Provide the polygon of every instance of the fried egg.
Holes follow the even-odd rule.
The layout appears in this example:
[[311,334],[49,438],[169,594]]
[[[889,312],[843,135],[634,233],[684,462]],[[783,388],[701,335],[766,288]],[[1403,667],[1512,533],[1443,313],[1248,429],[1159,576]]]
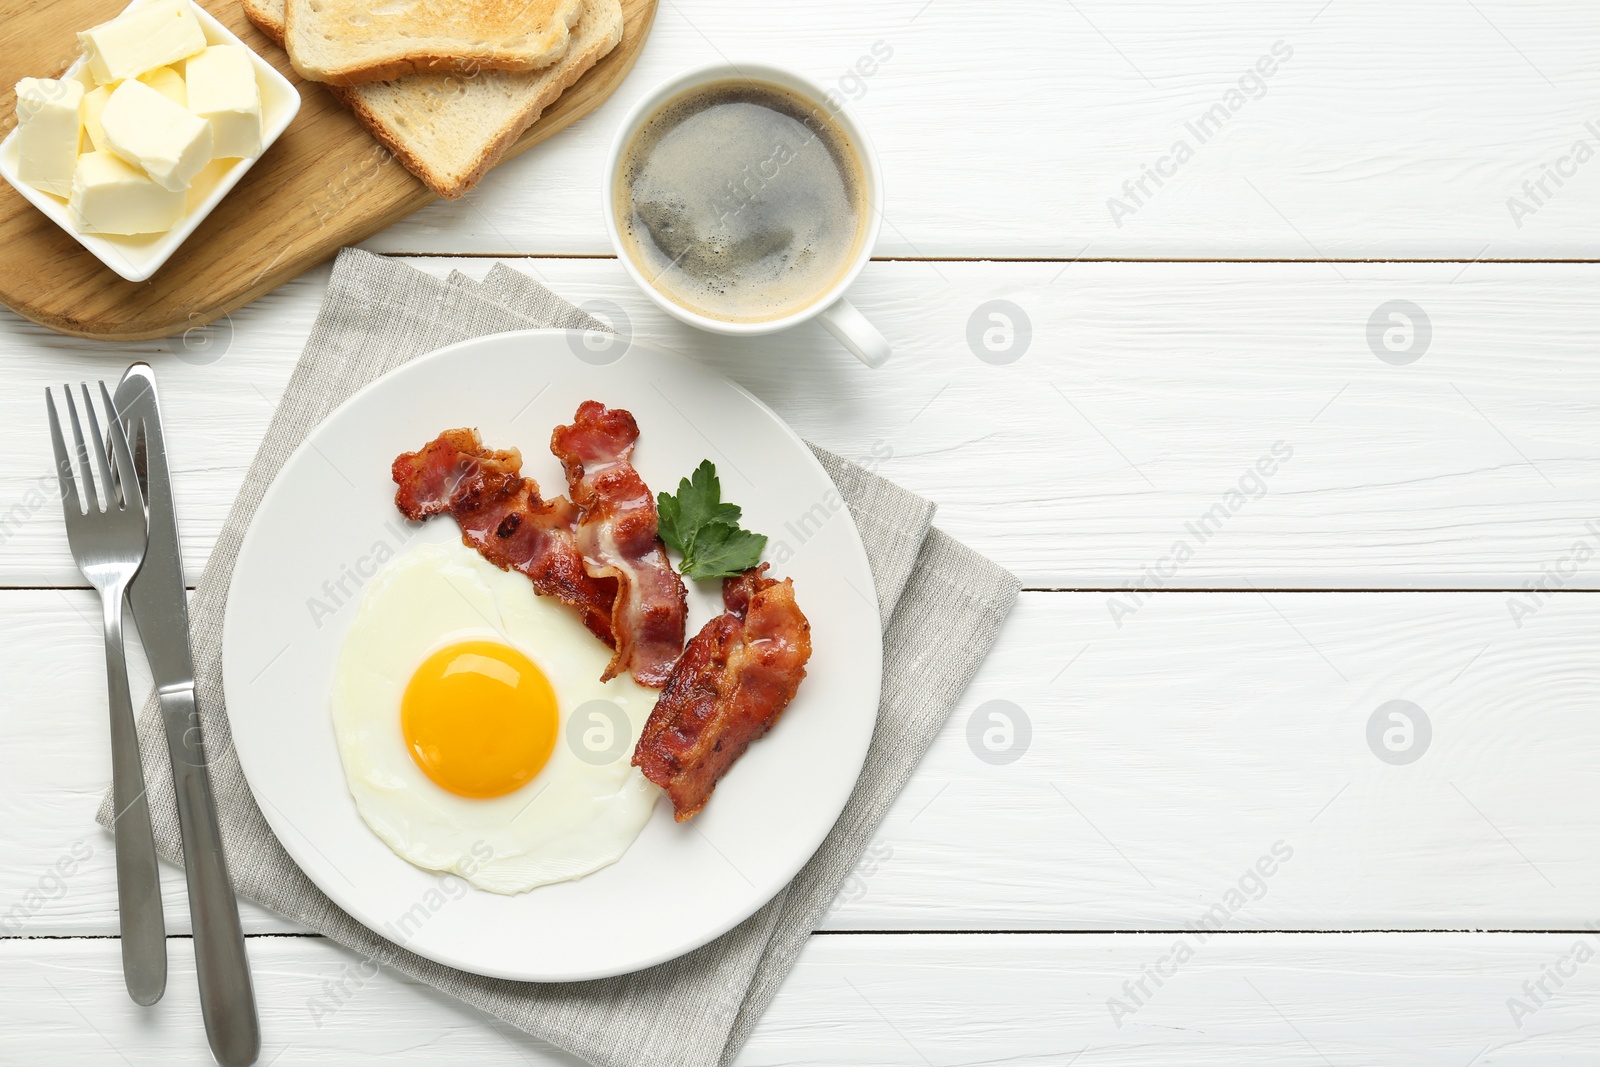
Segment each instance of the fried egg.
[[627,677],[598,681],[612,654],[566,606],[535,594],[525,576],[500,570],[460,543],[422,545],[390,561],[368,584],[338,661],[331,712],[346,781],[363,820],[396,854],[423,869],[455,873],[481,889],[508,895],[584,876],[617,861],[643,829],[659,793],[630,762],[633,747],[658,695]]

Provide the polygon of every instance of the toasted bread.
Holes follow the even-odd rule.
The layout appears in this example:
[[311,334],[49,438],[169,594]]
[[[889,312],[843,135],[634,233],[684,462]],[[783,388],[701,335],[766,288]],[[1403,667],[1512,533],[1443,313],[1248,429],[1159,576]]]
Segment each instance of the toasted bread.
[[[620,42],[624,23],[620,0],[585,0],[566,55],[550,68],[530,74],[484,73],[472,78],[427,73],[362,86],[329,88],[407,168],[441,197],[456,199],[472,188],[558,96]],[[285,0],[243,0],[247,16],[267,35],[282,44],[285,33]]]
[[242,7],[252,23],[281,48],[285,46],[286,21],[286,0],[242,0]]
[[285,43],[295,70],[307,79],[345,86],[369,83],[419,73],[456,73],[474,75],[488,71],[529,72],[545,68],[561,59],[569,48],[570,31],[584,8],[581,0],[286,0]]

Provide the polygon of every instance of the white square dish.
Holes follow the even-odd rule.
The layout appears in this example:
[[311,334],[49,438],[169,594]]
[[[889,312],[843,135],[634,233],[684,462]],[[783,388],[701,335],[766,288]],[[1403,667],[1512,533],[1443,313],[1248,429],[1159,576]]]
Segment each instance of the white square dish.
[[[187,206],[181,222],[165,233],[123,237],[80,233],[72,224],[65,201],[19,180],[17,132],[15,128],[0,144],[0,173],[11,186],[117,274],[130,282],[143,282],[155,274],[255,163],[255,159],[214,160],[196,177],[188,193]],[[302,101],[296,88],[264,59],[196,3],[192,5],[209,45],[233,44],[249,51],[261,94],[263,132],[263,155],[282,134],[298,113]],[[93,88],[81,56],[62,77],[76,79]],[[150,0],[133,0],[125,10],[136,10]]]

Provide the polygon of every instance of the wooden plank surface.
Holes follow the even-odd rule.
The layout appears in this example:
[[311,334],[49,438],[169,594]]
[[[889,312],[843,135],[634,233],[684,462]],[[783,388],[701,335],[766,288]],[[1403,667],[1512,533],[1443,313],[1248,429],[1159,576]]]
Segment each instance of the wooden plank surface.
[[[137,339],[185,334],[249,302],[436,199],[433,193],[407,171],[321,86],[301,79],[290,66],[287,55],[250,23],[237,0],[205,0],[203,6],[296,85],[304,103],[292,124],[150,282],[124,282],[9,186],[0,184],[0,303],[28,318],[64,333],[100,339]],[[74,33],[116,15],[123,0],[0,0],[0,137],[15,124],[14,84],[23,76],[52,76],[64,70],[78,52]],[[626,23],[622,42],[553,104],[507,153],[513,156],[557,133],[600,105],[621,83],[642,50],[655,14],[656,0],[623,0]]]
[[[1098,594],[1029,593],[840,896],[822,926],[830,930],[1179,930],[1208,914],[1229,930],[1575,929],[1599,918],[1600,855],[1590,847],[1600,782],[1589,770],[1600,758],[1600,684],[1592,665],[1600,634],[1600,596],[1560,593],[1516,627],[1502,594],[1160,594],[1117,628]],[[97,619],[88,590],[0,592],[0,675],[11,680],[0,702],[0,808],[0,921],[24,936],[105,935],[117,931],[110,839],[91,822],[110,769]],[[1394,699],[1417,705],[1413,763],[1387,763],[1367,736],[1372,717]],[[170,929],[188,929],[179,871],[165,868]],[[252,907],[246,921],[254,933],[300,929]],[[50,876],[63,857],[78,858],[66,879]],[[142,660],[135,655],[137,693],[148,691]],[[1270,876],[1250,873],[1265,857]]]
[[[900,348],[899,358],[878,372],[861,367],[816,325],[753,343],[705,336],[671,320],[635,290],[615,260],[517,260],[565,297],[624,317],[632,334],[694,355],[746,385],[812,441],[859,460],[939,503],[939,525],[1018,573],[1029,586],[1115,589],[1159,580],[1170,588],[1504,588],[1558,580],[1563,588],[1600,588],[1600,567],[1573,558],[1600,547],[1600,441],[1593,431],[1600,381],[1592,340],[1600,330],[1596,265],[1348,264],[1174,264],[872,263],[857,286],[857,302]],[[60,518],[29,495],[50,472],[41,390],[68,378],[115,377],[131,358],[151,358],[175,413],[170,419],[189,575],[197,576],[312,324],[326,277],[314,272],[220,323],[168,341],[109,346],[65,339],[11,318],[0,319],[0,358],[8,367],[0,419],[16,431],[0,437],[0,584],[81,584],[60,534]],[[1367,332],[1375,314],[1397,299],[1420,306],[1432,333],[1416,362],[1397,366],[1376,356]],[[969,344],[968,331],[995,299],[1011,302],[1028,320],[1032,340],[1014,363],[984,362]],[[488,271],[485,259],[415,259],[433,273]],[[1281,441],[1294,454],[1259,480],[1254,467]]]
[[[788,65],[836,88],[873,136],[885,169],[885,223],[876,253],[896,257],[1487,259],[1600,258],[1600,154],[1576,163],[1575,143],[1600,150],[1600,68],[1593,60],[1600,8],[1567,0],[1232,0],[1204,5],[1181,0],[986,0],[981,28],[969,6],[944,0],[877,0],[873,3],[737,4],[708,0],[676,0],[663,6],[650,48],[621,92],[571,135],[502,169],[461,202],[436,204],[374,238],[371,247],[385,251],[490,254],[608,254],[597,183],[606,146],[627,108],[653,85],[692,65],[746,56]],[[1239,105],[1203,142],[1188,128],[1215,106]],[[1260,89],[1247,79],[1264,56],[1277,67]],[[873,63],[871,48],[880,41],[894,51],[888,62]],[[1193,157],[1176,165],[1173,145],[1188,141]],[[1172,173],[1157,186],[1144,172],[1159,166]],[[1113,219],[1113,199],[1137,209]],[[1286,62],[1272,56],[1277,42],[1294,52]],[[1513,196],[1533,212],[1512,217]]]
[[[1596,404],[1594,264],[1487,260],[1600,260],[1600,191],[1590,162],[1553,181],[1580,140],[1597,146],[1596,10],[1555,0],[1405,0],[1395,3],[994,0],[983,13],[1017,33],[974,32],[970,10],[938,0],[780,6],[680,0],[664,5],[635,75],[584,123],[500,169],[462,202],[429,206],[367,242],[437,273],[487,271],[486,254],[514,254],[558,292],[733,375],[813,440],[858,459],[941,503],[940,524],[1025,577],[1030,592],[740,1059],[741,1064],[1428,1065],[1589,1064],[1600,1007],[1593,930],[1596,674]],[[20,934],[0,937],[0,1063],[206,1063],[186,940],[174,941],[171,993],[152,1014],[128,1003],[117,973],[110,857],[90,819],[107,774],[98,637],[53,511],[28,495],[47,470],[40,388],[153,359],[169,402],[190,571],[197,574],[307,334],[327,275],[316,270],[216,324],[166,341],[96,346],[0,315],[0,586],[0,838],[0,917],[27,903]],[[885,371],[864,371],[817,328],[735,345],[662,321],[612,261],[543,257],[608,255],[595,180],[617,121],[652,84],[691,65],[745,56],[788,64],[837,87],[875,135],[889,182],[881,255],[851,294],[901,349]],[[577,1063],[313,937],[252,937],[269,1063]],[[1118,221],[1108,209],[1280,40],[1294,52],[1180,168]],[[1282,439],[1295,453],[1165,580],[1165,591],[1113,608]],[[998,299],[1026,315],[1030,340],[1019,360],[983,359],[967,339]],[[1394,699],[1422,708],[1432,733],[1415,763],[1394,763],[1380,710]],[[1421,308],[1429,340],[1420,353],[1390,317],[1394,300]],[[1183,931],[1221,906],[1231,931],[1199,942]],[[355,974],[361,982],[334,1016],[314,1004]],[[178,873],[166,870],[168,916],[187,926]],[[293,931],[283,920],[246,908],[252,932]],[[997,93],[972,91],[972,71],[1003,71]],[[1110,1006],[1140,979],[1148,988],[1119,1019]],[[1026,716],[1025,752],[1006,763],[1002,750]],[[868,74],[858,64],[881,41],[894,53]],[[1329,259],[1452,259],[1452,263],[1329,263]],[[86,845],[60,888],[47,872]],[[1157,986],[1182,940],[1196,953]]]
[[[1593,934],[1423,935],[1239,935],[1210,937],[1177,965],[1173,934],[1147,935],[964,935],[814,937],[736,1063],[744,1067],[913,1067],[1006,1064],[1027,1067],[1284,1067],[1290,1065],[1404,1064],[1408,1067],[1575,1067],[1593,1062],[1593,1020],[1600,1011],[1600,944]],[[477,1067],[581,1067],[580,1062],[429,989],[382,970],[319,938],[250,938],[262,1016],[264,1066],[470,1063]],[[187,941],[171,941],[169,991],[156,1007],[141,1010],[123,992],[115,939],[0,942],[0,995],[28,1027],[6,1027],[0,1047],[11,1063],[177,1065],[208,1065]],[[1142,981],[1149,994],[1136,1005],[1123,985]],[[1523,985],[1542,981],[1548,991],[1536,1004]],[[1113,997],[1133,1009],[1112,1019]],[[1512,1015],[1513,998],[1532,1010]],[[1160,987],[1146,974],[1167,971]]]

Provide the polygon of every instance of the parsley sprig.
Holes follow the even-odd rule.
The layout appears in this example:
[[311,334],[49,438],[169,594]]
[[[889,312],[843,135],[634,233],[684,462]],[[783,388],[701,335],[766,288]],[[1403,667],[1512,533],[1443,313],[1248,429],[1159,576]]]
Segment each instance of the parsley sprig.
[[721,500],[721,488],[714,464],[705,459],[689,478],[681,479],[676,496],[663,492],[658,494],[659,532],[666,545],[682,555],[681,574],[696,580],[736,576],[758,563],[767,541],[766,536],[740,528],[741,507]]

